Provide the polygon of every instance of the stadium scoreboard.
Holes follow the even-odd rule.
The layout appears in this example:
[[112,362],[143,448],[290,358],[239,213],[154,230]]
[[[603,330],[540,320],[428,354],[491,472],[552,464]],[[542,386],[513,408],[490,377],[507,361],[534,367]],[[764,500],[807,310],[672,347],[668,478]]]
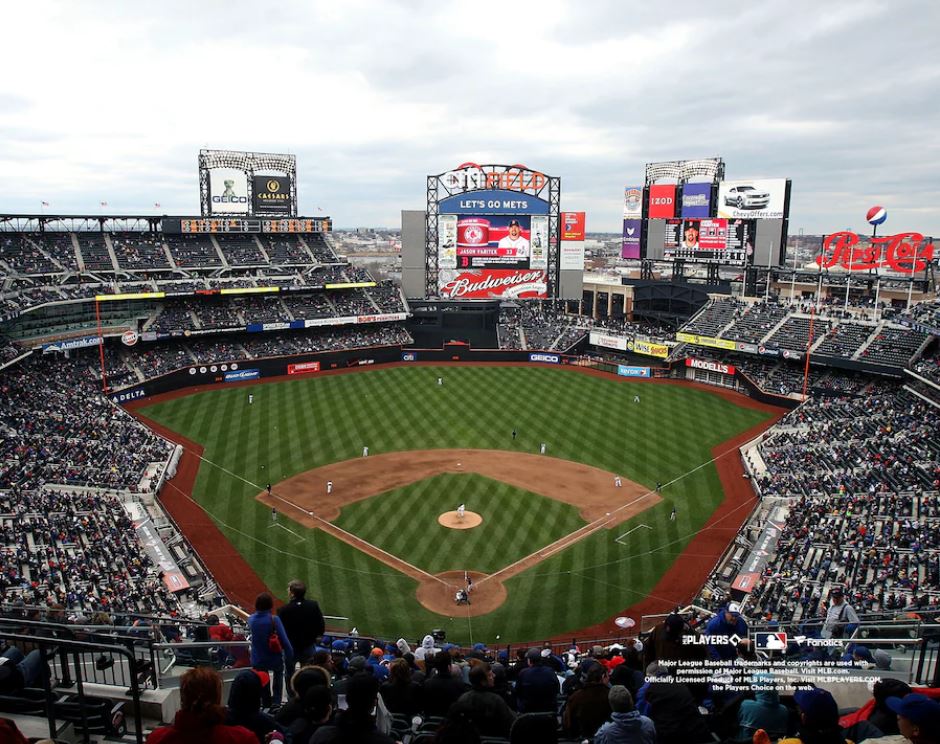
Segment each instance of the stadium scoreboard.
[[166,218],[162,221],[165,234],[232,234],[243,233],[288,234],[321,233],[330,231],[330,218],[322,218],[258,219],[254,218]]

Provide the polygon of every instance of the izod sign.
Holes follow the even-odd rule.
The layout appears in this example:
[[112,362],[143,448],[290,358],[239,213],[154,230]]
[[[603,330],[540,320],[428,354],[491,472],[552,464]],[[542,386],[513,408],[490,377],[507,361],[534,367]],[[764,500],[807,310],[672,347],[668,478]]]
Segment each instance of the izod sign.
[[735,374],[735,366],[710,360],[706,360],[695,358],[686,358],[686,366],[691,368],[704,370],[729,375]]
[[648,218],[671,218],[675,217],[676,197],[676,185],[672,184],[664,185],[651,185],[649,188],[649,199]]

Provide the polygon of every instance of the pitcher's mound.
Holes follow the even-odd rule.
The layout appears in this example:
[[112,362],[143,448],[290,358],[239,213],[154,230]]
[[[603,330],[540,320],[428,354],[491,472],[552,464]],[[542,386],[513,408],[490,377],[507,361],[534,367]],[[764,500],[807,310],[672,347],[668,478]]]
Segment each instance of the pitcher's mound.
[[470,511],[465,511],[463,519],[460,519],[456,510],[443,513],[438,517],[438,522],[443,526],[454,529],[469,529],[480,525],[483,521],[482,516],[477,513]]

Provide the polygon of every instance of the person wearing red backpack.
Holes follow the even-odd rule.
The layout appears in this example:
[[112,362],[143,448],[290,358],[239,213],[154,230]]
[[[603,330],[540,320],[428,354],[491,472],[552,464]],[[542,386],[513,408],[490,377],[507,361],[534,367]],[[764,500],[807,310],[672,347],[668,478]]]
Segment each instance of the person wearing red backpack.
[[263,592],[255,599],[255,612],[248,617],[248,625],[251,632],[251,666],[256,669],[271,672],[273,676],[272,707],[279,708],[282,700],[284,681],[284,653],[290,658],[294,652],[280,618],[273,614],[273,597],[268,592]]

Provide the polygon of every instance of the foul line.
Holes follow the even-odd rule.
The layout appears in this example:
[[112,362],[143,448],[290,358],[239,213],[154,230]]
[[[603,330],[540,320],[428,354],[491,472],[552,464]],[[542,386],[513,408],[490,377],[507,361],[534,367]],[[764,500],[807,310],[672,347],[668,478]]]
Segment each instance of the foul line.
[[627,536],[633,532],[641,528],[645,528],[650,531],[653,528],[645,524],[639,524],[616,538],[615,537],[615,542],[621,543],[620,542],[622,538]]
[[269,525],[269,529],[274,527],[278,527],[285,530],[293,535],[301,541],[306,540],[306,538],[302,536],[285,526],[279,523],[274,523]]

